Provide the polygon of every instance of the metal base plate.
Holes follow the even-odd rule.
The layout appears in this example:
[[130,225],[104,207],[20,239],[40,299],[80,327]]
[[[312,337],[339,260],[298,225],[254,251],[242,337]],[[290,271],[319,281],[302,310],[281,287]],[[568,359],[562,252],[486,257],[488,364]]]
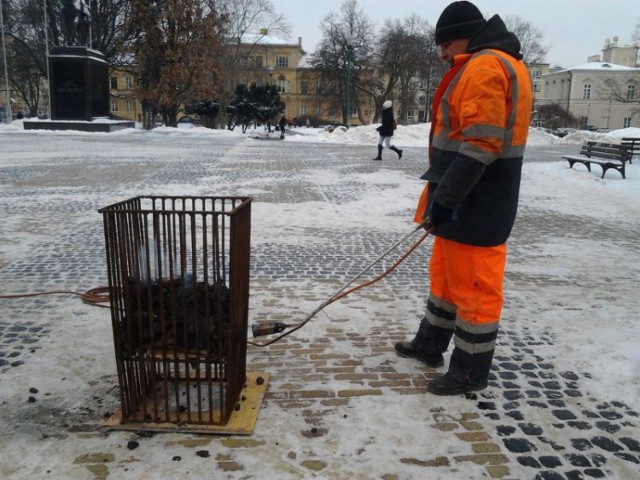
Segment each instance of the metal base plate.
[[170,423],[159,423],[135,422],[122,423],[122,412],[119,411],[109,418],[103,426],[104,430],[116,430],[162,432],[192,433],[234,435],[252,435],[267,388],[270,375],[265,372],[246,372],[246,383],[241,393],[240,409],[233,412],[227,425],[207,425],[182,423],[178,424]]

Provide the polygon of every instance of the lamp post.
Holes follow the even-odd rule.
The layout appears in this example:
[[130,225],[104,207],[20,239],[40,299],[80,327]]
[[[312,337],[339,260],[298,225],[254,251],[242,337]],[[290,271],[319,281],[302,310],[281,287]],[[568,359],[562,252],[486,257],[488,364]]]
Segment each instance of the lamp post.
[[267,123],[268,133],[271,133],[271,123],[272,103],[272,92],[271,88],[272,82],[272,77],[274,70],[273,66],[267,69],[269,75],[268,88],[268,98]]
[[44,14],[45,46],[45,60],[47,68],[47,93],[48,91],[47,99],[47,118],[50,119],[51,117],[51,99],[50,78],[49,51],[48,26],[47,11],[47,0],[43,0]]
[[12,123],[12,118],[11,103],[7,61],[6,49],[4,35],[4,26],[2,0],[0,0],[0,35],[2,38],[2,45],[4,64],[4,73],[6,93],[6,98],[5,107],[7,123]]
[[347,39],[347,80],[346,103],[346,118],[345,127],[350,129],[351,99],[352,68],[353,39],[354,38],[350,35]]

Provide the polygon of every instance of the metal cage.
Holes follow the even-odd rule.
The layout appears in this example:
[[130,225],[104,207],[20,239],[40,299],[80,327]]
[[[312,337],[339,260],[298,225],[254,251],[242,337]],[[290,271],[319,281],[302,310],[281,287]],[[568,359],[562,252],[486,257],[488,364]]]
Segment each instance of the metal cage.
[[225,425],[237,405],[246,377],[246,342],[248,317],[251,197],[204,197],[140,196],[98,210],[103,214],[114,345],[119,380],[122,423]]

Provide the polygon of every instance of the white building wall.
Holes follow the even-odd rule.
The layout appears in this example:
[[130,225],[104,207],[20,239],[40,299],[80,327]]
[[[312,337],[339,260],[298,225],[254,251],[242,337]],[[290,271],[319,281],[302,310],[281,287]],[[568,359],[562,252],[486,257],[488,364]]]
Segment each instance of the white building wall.
[[619,129],[627,126],[640,127],[640,101],[629,103],[612,100],[607,82],[613,81],[621,87],[621,91],[625,94],[627,85],[631,84],[635,85],[636,98],[640,98],[640,68],[623,67],[611,64],[591,63],[576,68],[547,74],[543,76],[544,89],[538,104],[557,104],[581,121],[581,127],[591,126],[600,129]]

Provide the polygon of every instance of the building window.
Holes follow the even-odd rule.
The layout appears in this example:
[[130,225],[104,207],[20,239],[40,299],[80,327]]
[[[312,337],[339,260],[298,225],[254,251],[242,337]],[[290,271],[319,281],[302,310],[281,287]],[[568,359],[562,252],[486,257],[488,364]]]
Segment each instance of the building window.
[[118,104],[117,100],[112,100],[111,103],[111,111],[113,112],[117,112],[118,110]]
[[255,58],[255,62],[257,66],[263,66],[263,56],[258,56]]
[[286,93],[287,91],[287,87],[288,83],[286,79],[282,74],[278,79],[277,84],[278,92],[281,93]]
[[118,80],[116,76],[110,77],[111,89],[116,89],[118,88],[118,84],[117,80]]
[[337,113],[336,108],[334,106],[330,106],[329,111],[328,113],[330,117],[336,117]]
[[304,80],[302,80],[301,83],[301,94],[308,94],[308,81]]
[[627,100],[632,100],[634,99],[636,95],[636,91],[635,86],[634,84],[629,84],[627,87],[627,91],[626,96]]
[[534,92],[540,92],[540,85],[536,83],[536,84],[533,85],[534,89]]
[[134,87],[134,81],[132,76],[126,76],[125,79],[125,88],[128,89],[133,89]]
[[322,112],[322,109],[320,105],[317,105],[315,109],[315,112],[317,116],[321,116]]
[[588,117],[584,116],[582,116],[578,118],[580,128],[583,129],[585,129],[588,124]]
[[278,56],[276,60],[276,66],[280,68],[287,68],[288,66],[288,57],[286,56]]
[[133,112],[133,104],[132,100],[128,99],[127,99],[125,103],[125,108],[126,112],[130,113]]
[[407,113],[407,119],[412,120],[414,115],[414,114],[413,110],[408,110]]
[[591,91],[592,87],[591,84],[585,84],[583,88],[583,99],[590,99],[591,97]]
[[305,105],[301,105],[300,108],[300,114],[302,115],[306,115],[307,113],[307,106]]
[[426,82],[424,80],[420,80],[418,84],[418,89],[422,90],[426,90]]
[[631,127],[631,117],[625,117],[623,120],[623,128],[627,128]]

